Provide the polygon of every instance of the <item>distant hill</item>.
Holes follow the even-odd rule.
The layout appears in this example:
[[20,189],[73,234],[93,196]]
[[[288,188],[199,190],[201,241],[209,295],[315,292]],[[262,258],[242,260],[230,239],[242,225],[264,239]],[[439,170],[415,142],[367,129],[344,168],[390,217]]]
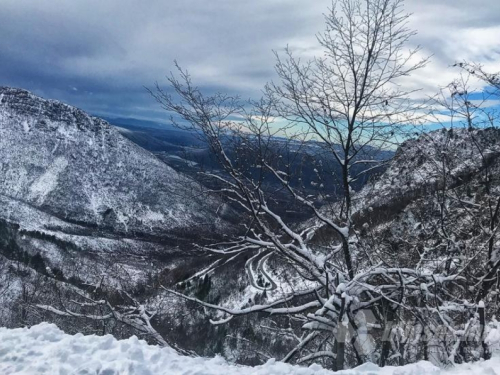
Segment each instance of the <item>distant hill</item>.
[[[172,127],[146,127],[147,122],[141,122],[141,125],[132,125],[140,120],[122,118],[120,123],[110,120],[122,135],[153,153],[164,162],[181,173],[197,178],[200,168],[218,173],[224,173],[199,134]],[[334,159],[330,152],[326,152],[320,142],[310,141],[305,145],[281,138],[275,137],[276,144],[275,151],[282,154],[289,162],[293,177],[291,181],[292,186],[302,190],[307,194],[314,194],[321,191],[328,201],[335,201],[341,193],[340,166]],[[264,184],[275,191],[273,195],[278,203],[275,209],[287,218],[293,216],[298,220],[306,220],[305,212],[297,212],[288,205],[290,198],[286,191],[281,191],[279,182],[272,176],[268,176]],[[237,159],[244,169],[251,175],[254,155],[241,153],[241,151],[233,150],[233,139],[226,137],[227,149],[233,159]],[[357,156],[362,159],[388,160],[393,157],[394,152],[390,150],[382,150],[371,147],[367,147]],[[356,190],[361,189],[373,176],[384,172],[384,167],[376,168],[360,177],[353,185]],[[328,175],[332,177],[319,182],[318,171],[323,175]],[[356,168],[363,168],[355,166],[352,173],[356,173]],[[342,153],[339,147],[338,153]]]

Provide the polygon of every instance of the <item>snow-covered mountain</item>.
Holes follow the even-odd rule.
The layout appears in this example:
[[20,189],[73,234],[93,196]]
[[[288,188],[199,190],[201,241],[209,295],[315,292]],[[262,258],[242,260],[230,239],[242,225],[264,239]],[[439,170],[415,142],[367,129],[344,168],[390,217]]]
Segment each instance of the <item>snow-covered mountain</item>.
[[[194,185],[191,180],[178,173],[148,152],[126,139],[113,127],[103,120],[93,117],[78,109],[57,101],[43,99],[24,90],[0,87],[0,195],[32,206],[65,221],[91,226],[101,226],[125,233],[133,231],[155,233],[213,222],[213,218],[193,196],[186,193],[186,186]],[[9,214],[2,211],[2,217]]]
[[[0,321],[8,325],[20,316],[13,311],[22,300],[22,291],[30,288],[34,290],[50,280],[60,284],[61,290],[70,290],[98,282],[106,275],[107,281],[133,287],[145,279],[153,268],[159,273],[166,264],[175,265],[195,239],[226,227],[225,222],[217,218],[211,205],[219,203],[200,193],[198,185],[191,179],[175,171],[153,155],[122,136],[113,126],[76,108],[54,100],[45,100],[25,90],[0,87]],[[42,301],[50,297],[50,293],[38,298]]]
[[[365,186],[354,198],[356,208],[354,217],[361,221],[366,216],[382,218],[386,217],[388,213],[402,210],[407,205],[442,188],[444,184],[449,188],[459,187],[472,180],[477,179],[478,174],[487,166],[494,169],[499,169],[500,145],[500,129],[496,128],[476,129],[454,128],[456,129],[443,129],[421,134],[418,138],[408,140],[400,146],[385,172],[378,178]],[[500,182],[495,179],[492,183],[497,186]]]

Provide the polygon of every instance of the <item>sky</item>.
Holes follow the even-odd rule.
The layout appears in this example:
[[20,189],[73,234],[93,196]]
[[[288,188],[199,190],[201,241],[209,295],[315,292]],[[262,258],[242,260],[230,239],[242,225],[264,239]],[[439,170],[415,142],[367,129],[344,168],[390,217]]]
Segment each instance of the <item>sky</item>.
[[[156,82],[165,83],[165,76],[174,69],[174,60],[189,71],[197,85],[208,92],[221,91],[257,100],[265,83],[275,78],[273,50],[279,52],[288,44],[298,55],[311,56],[322,54],[314,35],[324,30],[323,15],[332,4],[331,0],[36,0],[0,0],[0,85],[24,88],[44,97],[61,100],[96,115],[112,117],[131,117],[156,121],[167,121],[167,116],[145,90]],[[419,31],[408,47],[420,45],[424,56],[432,56],[428,66],[411,77],[408,84],[421,90],[421,96],[432,95],[458,75],[458,70],[449,67],[457,61],[465,60],[481,63],[492,72],[500,71],[500,0],[406,0],[404,9],[413,14],[409,26]]]

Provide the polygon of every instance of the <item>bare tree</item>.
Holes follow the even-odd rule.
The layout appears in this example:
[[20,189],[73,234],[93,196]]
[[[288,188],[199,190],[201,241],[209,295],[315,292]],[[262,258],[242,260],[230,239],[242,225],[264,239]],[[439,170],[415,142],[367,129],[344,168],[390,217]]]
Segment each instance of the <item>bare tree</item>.
[[[500,154],[500,131],[496,129],[498,118],[489,103],[498,92],[490,86],[484,93],[471,87],[470,70],[448,85],[435,100],[435,123],[442,126],[441,130],[421,134],[418,140],[411,141],[399,151],[398,175],[395,186],[408,185],[405,191],[397,194],[412,194],[411,202],[403,212],[393,211],[391,217],[393,223],[388,231],[374,225],[371,235],[374,257],[394,258],[397,266],[413,269],[419,274],[425,273],[432,274],[436,281],[445,276],[449,282],[431,291],[425,287],[413,295],[416,299],[412,301],[409,294],[403,297],[396,321],[398,328],[406,331],[409,323],[416,331],[395,337],[395,346],[400,348],[400,359],[412,362],[420,357],[442,363],[454,363],[489,357],[489,349],[485,340],[487,317],[498,313],[497,289],[499,285],[497,256],[500,200],[498,190],[498,158]],[[428,339],[422,340],[408,339],[419,335]]]
[[[124,299],[123,304],[112,304],[106,299],[101,299],[97,300],[86,294],[79,292],[77,294],[81,300],[74,299],[69,301],[81,311],[76,311],[65,306],[60,309],[51,305],[37,304],[37,308],[53,313],[59,316],[86,319],[96,321],[108,321],[113,320],[131,327],[137,332],[151,339],[155,343],[161,346],[170,346],[162,336],[151,326],[151,321],[156,314],[156,311],[150,311],[145,305],[138,302],[135,298],[125,291],[119,290],[119,296]],[[95,310],[103,311],[96,315]]]
[[[447,87],[448,95],[442,95],[438,101],[441,112],[446,111],[450,117],[451,133],[454,128],[464,134],[471,152],[469,164],[475,165],[477,176],[475,180],[453,178],[443,184],[442,205],[442,228],[446,217],[447,229],[441,232],[446,235],[448,244],[456,244],[450,239],[460,238],[458,219],[450,220],[449,203],[452,199],[457,211],[466,212],[469,223],[469,236],[475,239],[464,242],[473,245],[452,253],[451,257],[463,256],[468,261],[463,264],[463,271],[472,282],[467,300],[480,306],[479,311],[480,334],[483,358],[489,358],[490,352],[484,340],[486,322],[485,317],[487,310],[492,316],[498,313],[498,299],[496,295],[500,284],[500,263],[498,259],[498,236],[500,213],[500,196],[497,188],[499,183],[497,165],[500,152],[498,145],[500,134],[498,127],[499,114],[495,107],[490,104],[500,97],[500,73],[487,73],[481,65],[463,62],[454,64],[462,70],[460,77]],[[443,158],[443,175],[454,177],[457,171],[453,171],[446,160],[449,156],[445,154]],[[479,80],[480,85],[486,85],[485,88],[471,86],[474,80]],[[450,259],[447,262],[447,272],[454,260]]]
[[[223,198],[238,212],[242,231],[226,242],[197,247],[220,257],[185,282],[204,276],[242,255],[246,255],[245,271],[253,288],[267,295],[240,307],[229,307],[162,286],[163,291],[217,312],[211,324],[224,324],[236,317],[256,313],[287,317],[289,325],[280,328],[272,319],[266,328],[297,343],[282,359],[298,363],[319,362],[338,370],[368,361],[377,361],[380,365],[408,363],[423,359],[449,364],[490,356],[485,337],[486,315],[496,313],[500,291],[498,233],[500,225],[500,194],[496,182],[500,172],[491,165],[500,155],[499,142],[491,142],[500,132],[486,128],[496,126],[497,117],[485,108],[489,99],[499,93],[499,75],[486,73],[481,66],[465,63],[457,64],[468,73],[448,86],[436,100],[436,117],[445,130],[422,136],[410,150],[425,159],[422,174],[406,193],[419,193],[407,223],[404,215],[397,216],[400,232],[385,231],[383,226],[365,224],[366,195],[353,193],[357,181],[387,163],[378,153],[397,144],[411,124],[430,118],[412,98],[413,91],[401,88],[401,80],[427,62],[418,59],[418,49],[404,49],[414,32],[405,26],[408,19],[399,0],[339,0],[326,16],[327,31],[317,37],[325,56],[302,63],[287,47],[284,59],[276,53],[278,82],[268,83],[261,100],[244,104],[239,98],[223,94],[205,95],[192,82],[190,75],[178,66],[178,74],[167,77],[171,87],[164,91],[158,84],[151,94],[171,115],[176,126],[193,131],[205,140],[222,170],[200,172],[209,192]],[[154,310],[131,294],[117,288],[118,301],[111,302],[112,294],[98,299],[94,294],[76,292],[77,299],[61,302],[60,306],[37,303],[36,308],[64,317],[118,322],[164,346],[168,343],[153,326]],[[285,193],[296,211],[306,211],[311,219],[299,224],[285,215],[278,196]],[[300,155],[305,155],[316,164],[314,181],[302,180]],[[490,85],[481,100],[467,86],[471,75]],[[265,265],[269,258],[293,273],[291,278],[270,275]],[[340,188],[337,200],[331,199],[325,186]],[[462,154],[456,150],[456,132],[461,140]],[[302,333],[292,329],[292,323],[300,325]],[[269,358],[268,350],[261,350],[259,356]]]
[[[358,248],[353,220],[353,186],[359,178],[382,165],[383,161],[375,153],[395,144],[405,125],[420,118],[422,107],[411,100],[412,91],[403,89],[398,85],[401,79],[427,64],[425,59],[418,60],[419,49],[407,50],[405,45],[415,32],[407,28],[408,17],[399,0],[342,0],[336,2],[325,18],[327,30],[317,38],[325,53],[324,57],[303,63],[287,47],[285,60],[277,53],[276,71],[280,80],[266,86],[264,98],[257,102],[242,104],[238,98],[221,94],[206,96],[193,84],[189,74],[178,67],[179,78],[173,74],[168,79],[171,87],[166,91],[158,85],[152,94],[164,109],[174,114],[171,119],[177,126],[193,130],[202,135],[224,170],[223,174],[203,173],[220,185],[211,192],[222,195],[240,209],[245,232],[233,242],[213,245],[205,250],[225,255],[233,255],[265,249],[294,268],[299,278],[307,282],[308,287],[293,290],[266,304],[240,309],[231,309],[207,303],[172,290],[169,292],[225,313],[229,316],[213,324],[226,322],[235,316],[258,312],[293,315],[303,322],[304,335],[295,349],[285,356],[284,361],[308,362],[326,359],[338,370],[346,365],[346,344],[353,359],[350,363],[361,363],[370,359],[372,354],[365,343],[366,320],[362,310],[376,309],[377,320],[384,319],[381,306],[388,303],[399,306],[405,287],[427,283],[431,289],[435,283],[430,275],[420,275],[413,270],[387,266]],[[318,205],[325,192],[310,194],[298,184],[294,185],[289,163],[283,160],[283,154],[292,147],[308,150],[316,149],[328,155],[336,167],[335,174],[317,172],[320,182],[338,179],[342,194],[339,200],[329,208]],[[299,210],[308,210],[313,219],[303,226],[298,226],[284,219],[273,206],[273,191],[265,182],[270,180],[276,182],[290,197]],[[336,239],[328,247],[316,246],[315,237],[320,229],[331,231]],[[242,166],[238,159],[242,152],[251,158],[251,170]],[[347,326],[354,328],[348,333]]]

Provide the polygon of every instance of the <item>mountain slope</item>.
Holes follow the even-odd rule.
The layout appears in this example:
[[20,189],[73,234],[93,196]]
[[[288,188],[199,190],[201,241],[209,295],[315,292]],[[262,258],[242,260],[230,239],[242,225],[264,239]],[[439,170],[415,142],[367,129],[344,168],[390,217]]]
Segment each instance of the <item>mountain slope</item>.
[[212,214],[216,210],[210,205],[219,203],[200,194],[199,187],[193,180],[175,171],[152,154],[125,138],[113,127],[103,120],[90,116],[81,110],[54,100],[46,100],[20,89],[0,87],[0,322],[7,325],[32,324],[43,319],[36,311],[32,314],[20,314],[18,310],[32,302],[53,303],[55,295],[52,289],[66,293],[103,282],[131,290],[155,272],[160,272],[166,265],[173,266],[190,262],[189,251],[196,236],[207,236],[226,228],[226,223]]
[[[378,178],[365,186],[354,198],[356,207],[354,217],[360,222],[367,216],[372,218],[376,217],[377,221],[387,218],[390,214],[401,210],[408,204],[422,197],[433,194],[444,186],[448,189],[462,186],[472,180],[477,179],[479,174],[487,167],[496,169],[500,167],[498,159],[500,155],[500,129],[494,128],[468,130],[464,128],[444,129],[422,134],[419,138],[408,140],[400,146],[386,171]],[[493,181],[494,185],[499,182]]]
[[186,187],[195,187],[191,180],[181,175],[148,152],[126,139],[113,127],[103,120],[91,116],[80,110],[57,101],[43,99],[23,90],[2,87],[0,93],[0,194],[33,206],[67,221],[80,223],[89,226],[105,226],[121,232],[135,231],[151,233],[214,222],[206,209],[191,196],[186,196]]

